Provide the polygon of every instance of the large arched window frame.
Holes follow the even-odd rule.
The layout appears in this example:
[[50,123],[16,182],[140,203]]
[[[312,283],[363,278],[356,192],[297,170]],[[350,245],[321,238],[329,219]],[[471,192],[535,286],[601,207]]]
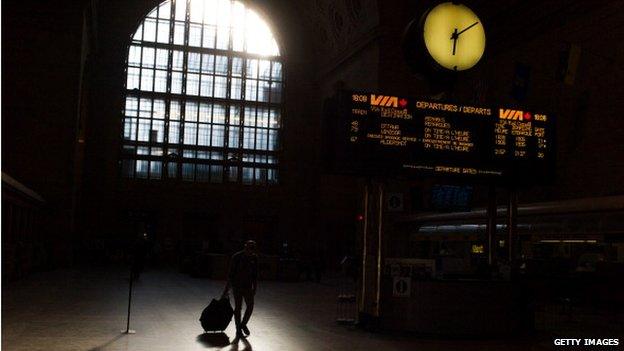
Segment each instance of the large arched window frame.
[[167,0],[149,13],[133,35],[128,49],[126,95],[123,122],[121,172],[126,178],[265,185],[277,183],[282,111],[283,73],[279,50],[270,29],[258,15],[238,1],[226,0]]

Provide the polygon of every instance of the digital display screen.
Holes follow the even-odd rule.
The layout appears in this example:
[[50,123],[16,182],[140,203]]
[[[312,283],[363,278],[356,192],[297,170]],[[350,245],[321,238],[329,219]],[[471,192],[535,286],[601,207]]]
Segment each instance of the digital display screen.
[[540,183],[550,181],[554,173],[554,121],[552,115],[506,106],[483,106],[359,92],[343,92],[338,99],[338,112],[332,117],[338,119],[335,147],[336,151],[335,165],[344,171],[362,174],[425,174],[512,180],[524,183]]

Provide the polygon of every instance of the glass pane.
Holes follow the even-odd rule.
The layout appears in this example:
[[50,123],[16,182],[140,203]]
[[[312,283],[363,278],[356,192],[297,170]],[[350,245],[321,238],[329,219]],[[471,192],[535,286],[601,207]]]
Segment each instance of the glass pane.
[[279,128],[280,126],[280,110],[278,109],[271,109],[270,112],[270,125],[268,125],[272,128]]
[[221,104],[214,104],[213,109],[213,114],[212,123],[224,124],[225,123],[226,115],[226,106]]
[[230,110],[229,123],[231,125],[239,125],[240,123],[240,107],[238,106],[230,106]]
[[214,77],[210,75],[205,75],[201,75],[200,95],[209,97],[213,96],[213,81]]
[[247,79],[245,83],[246,84],[245,95],[245,100],[252,101],[256,101],[257,99],[257,87],[258,81],[254,80]]
[[160,143],[164,142],[165,122],[162,120],[155,120],[152,122],[152,126],[150,134],[150,141]]
[[209,165],[201,164],[199,164],[195,167],[197,167],[196,178],[196,180],[201,182],[205,182],[209,181],[210,175],[210,169]]
[[195,165],[193,164],[184,163],[182,167],[182,175],[183,179],[187,181],[191,181],[194,179],[194,175]]
[[157,49],[156,52],[156,68],[165,69],[168,67],[169,51],[165,49]]
[[212,139],[211,144],[213,146],[219,147],[223,147],[224,145],[224,126],[220,125],[213,125],[211,139]]
[[182,84],[183,76],[181,72],[173,72],[172,75],[171,89],[171,93],[177,94],[181,94],[182,92]]
[[173,56],[172,69],[180,71],[184,69],[184,52],[182,51],[174,50],[173,52]]
[[143,24],[141,24],[136,31],[133,36],[133,40],[138,41],[142,40]]
[[203,41],[202,46],[205,48],[215,48],[216,40],[216,27],[212,25],[205,25],[203,28]]
[[141,101],[140,102],[139,117],[151,118],[152,104],[152,100],[143,98],[139,100]]
[[189,8],[190,20],[192,22],[201,23],[203,18],[204,6],[205,1],[200,1],[194,0],[190,2],[190,10]]
[[258,74],[258,60],[253,59],[251,60],[247,60],[246,71],[246,72],[245,76],[249,78],[257,78]]
[[200,70],[200,63],[201,55],[198,53],[189,53],[188,56],[188,61],[187,65],[189,73],[190,72],[199,72]]
[[136,68],[128,68],[128,74],[126,86],[128,90],[136,89],[140,88],[139,87],[139,83],[140,69]]
[[163,119],[165,118],[166,106],[165,100],[159,99],[155,99],[153,105],[153,118],[158,119]]
[[170,102],[170,119],[175,120],[179,120],[180,118],[181,109],[179,101],[173,100]]
[[211,115],[211,104],[201,103],[199,109],[199,122],[210,123]]
[[169,19],[171,16],[171,1],[166,1],[160,5],[158,17],[162,19]]
[[122,160],[122,175],[127,178],[134,178],[135,162],[134,160]]
[[162,177],[162,162],[160,161],[151,161],[150,164],[150,179],[161,179]]
[[267,129],[259,128],[258,127],[256,134],[256,143],[255,148],[258,150],[267,150],[267,141],[268,143],[267,136],[268,132]]
[[148,42],[154,42],[156,38],[156,20],[154,19],[149,19],[149,18],[144,21],[144,26],[143,41]]
[[170,22],[165,20],[159,20],[158,23],[157,42],[162,43],[169,43],[170,27]]
[[215,55],[203,54],[202,57],[202,64],[201,71],[204,73],[214,73],[214,67]]
[[271,130],[273,129],[269,130],[269,139],[268,150],[269,150],[273,151],[278,149],[279,145],[279,139],[278,130]]
[[156,70],[155,82],[154,91],[159,92],[166,92],[167,86],[167,71],[163,70]]
[[185,105],[185,115],[184,120],[187,121],[197,122],[198,105],[196,102],[188,101],[187,101]]
[[243,148],[248,149],[253,149],[255,145],[255,128],[250,128],[247,127],[243,128]]
[[268,102],[269,100],[270,89],[269,82],[267,81],[259,81],[259,84],[257,101]]
[[136,140],[136,138],[137,126],[138,122],[136,118],[125,118],[124,121],[124,132],[123,130],[124,139],[129,140]]
[[215,72],[218,74],[223,75],[227,75],[228,69],[228,57],[224,56],[216,56],[216,61]]
[[232,182],[236,182],[238,177],[238,168],[236,167],[229,167],[228,172],[229,170],[229,181]]
[[225,98],[227,94],[227,77],[215,76],[214,93],[214,97],[221,98]]
[[175,24],[174,31],[174,44],[179,45],[184,45],[185,24],[180,22],[176,22]]
[[254,175],[253,168],[249,168],[245,167],[242,170],[242,180],[243,184],[252,184]]
[[141,90],[146,91],[153,91],[153,87],[154,71],[151,69],[141,69]]
[[230,31],[229,27],[225,27],[219,26],[217,30],[217,37],[216,48],[219,49],[224,50],[228,50],[229,48],[229,39]]
[[188,122],[184,124],[184,144],[187,145],[196,145],[197,143],[197,124],[195,123],[188,123]]
[[146,119],[139,119],[138,130],[138,140],[141,141],[149,141],[150,135],[150,120]]
[[271,86],[271,94],[270,98],[272,103],[280,103],[282,99],[282,83],[272,83]]
[[177,176],[177,163],[173,162],[169,162],[168,165],[168,177],[171,178],[176,178]]
[[258,113],[257,111],[256,125],[260,127],[268,127],[268,112],[269,110],[265,108],[260,107],[257,109]]
[[281,81],[282,79],[282,64],[279,62],[275,62],[274,60],[272,68],[272,79],[274,80]]
[[252,107],[245,107],[244,125],[247,126],[255,126],[256,124],[256,109]]
[[130,46],[129,50],[128,61],[128,65],[135,66],[139,66],[141,61],[141,48],[140,46],[136,46],[132,45],[134,46]]
[[277,170],[273,169],[268,169],[267,172],[267,179],[269,184],[276,184],[278,181],[278,175]]
[[242,79],[238,78],[232,78],[231,81],[231,85],[230,98],[233,99],[239,99],[241,98],[242,90]]
[[189,36],[188,45],[190,46],[197,47],[201,47],[202,45],[202,29],[201,25],[197,24],[190,24],[189,31]]
[[203,146],[209,146],[210,144],[210,125],[208,124],[199,124],[198,137],[198,143],[196,144]]
[[199,93],[199,74],[194,74],[188,73],[190,74],[187,74],[186,95],[198,95]]
[[176,144],[180,143],[179,142],[180,134],[180,122],[170,122],[169,125],[169,130],[168,139],[169,143]]
[[184,21],[186,18],[186,0],[178,0],[174,3],[176,4],[175,9],[175,19],[178,20]]
[[137,116],[138,110],[138,99],[134,97],[127,97],[126,100],[125,111],[125,115],[128,116]]
[[267,80],[270,79],[271,73],[271,62],[267,60],[260,60],[258,69],[259,71],[259,78]]
[[136,178],[141,178],[146,179],[148,175],[148,168],[149,162],[146,160],[137,160],[136,163]]
[[238,148],[239,146],[239,138],[240,128],[231,126],[229,128],[229,135],[228,144],[230,148]]
[[210,168],[210,181],[213,183],[222,183],[223,175],[223,166],[219,165],[211,165]]

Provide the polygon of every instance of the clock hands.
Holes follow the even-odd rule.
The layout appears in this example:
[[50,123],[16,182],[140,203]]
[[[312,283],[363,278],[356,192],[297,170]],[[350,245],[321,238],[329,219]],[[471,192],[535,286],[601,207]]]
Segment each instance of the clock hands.
[[455,27],[454,31],[451,36],[450,39],[453,40],[453,44],[452,55],[455,55],[456,49],[457,40],[459,39],[459,35],[460,35],[471,28],[478,24],[479,23],[478,21],[458,32],[458,29],[456,28]]

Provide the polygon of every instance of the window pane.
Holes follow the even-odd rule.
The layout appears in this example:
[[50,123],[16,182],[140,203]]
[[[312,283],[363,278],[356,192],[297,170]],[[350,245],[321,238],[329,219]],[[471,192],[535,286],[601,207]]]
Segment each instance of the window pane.
[[271,94],[270,98],[272,103],[280,103],[282,98],[282,84],[280,83],[272,83],[271,86]]
[[197,122],[198,105],[196,102],[187,101],[185,105],[185,115],[184,120],[186,121],[190,121]]
[[156,68],[165,69],[168,67],[169,51],[170,50],[162,49],[157,49],[156,52]]
[[153,89],[153,85],[154,71],[151,69],[141,69],[141,90],[146,91],[152,91]]
[[222,183],[223,175],[223,166],[219,165],[211,165],[210,168],[210,181],[213,183]]
[[149,162],[145,160],[137,160],[136,163],[136,167],[135,174],[136,178],[143,178],[143,179],[147,178],[148,174],[148,168]]
[[238,106],[230,106],[230,110],[229,123],[231,125],[240,125],[240,107]]
[[229,181],[232,182],[236,182],[238,179],[238,168],[236,167],[229,167],[228,171],[229,173]]
[[161,179],[162,177],[162,162],[160,161],[151,161],[150,164],[150,178],[153,179]]
[[256,124],[256,109],[252,107],[245,107],[244,125],[247,126],[255,126]]
[[161,120],[153,120],[152,125],[150,137],[150,141],[160,143],[164,142],[165,122]]
[[269,130],[269,134],[268,149],[274,151],[272,150],[277,150],[279,146],[279,141],[278,130]]
[[270,79],[271,73],[271,62],[267,60],[260,60],[258,69],[259,71],[259,78],[267,80]]
[[203,75],[202,73],[201,78],[200,95],[209,97],[213,96],[213,81],[214,77],[209,75]]
[[135,162],[134,160],[122,160],[122,175],[127,178],[134,178]]
[[200,61],[201,55],[198,53],[189,53],[188,56],[188,71],[191,72],[199,72],[200,70]]
[[230,98],[233,99],[240,99],[242,93],[241,89],[242,81],[240,78],[232,78],[231,81],[231,85]]
[[216,47],[217,49],[228,50],[230,32],[229,27],[223,27],[219,26],[217,29],[217,40]]
[[170,119],[175,120],[179,120],[180,118],[181,109],[179,101],[173,100],[170,102]]
[[210,175],[210,166],[208,165],[203,164],[199,164],[195,167],[197,167],[196,172],[196,180],[201,182],[205,182],[209,181]]
[[251,80],[247,79],[245,83],[246,84],[245,95],[245,100],[252,101],[256,101],[257,99],[257,86],[258,82],[255,80]]
[[140,88],[139,87],[139,83],[140,69],[136,68],[128,68],[128,74],[126,86],[128,90],[136,89]]
[[270,87],[268,81],[259,81],[258,98],[257,100],[260,101],[265,102],[269,102]]
[[265,108],[259,107],[257,111],[256,125],[260,127],[268,127],[268,112],[269,110]]
[[184,66],[184,52],[175,50],[173,52],[173,56],[172,69],[180,71],[183,70]]
[[134,97],[127,97],[126,100],[125,111],[125,115],[128,116],[137,116],[138,110],[138,99]]
[[268,125],[272,128],[279,128],[280,126],[280,110],[278,109],[271,109],[270,112],[270,125]]
[[249,168],[245,167],[242,170],[242,180],[243,184],[252,184],[254,175],[253,170],[253,168]]
[[258,60],[253,59],[251,60],[247,60],[246,70],[246,74],[245,76],[249,78],[257,78],[258,76]]
[[209,104],[201,103],[199,109],[199,122],[210,123],[211,119],[211,105]]
[[165,118],[166,106],[165,100],[160,99],[156,99],[153,103],[153,118],[158,119],[163,119]]
[[[184,45],[184,40],[185,24],[182,22],[176,22],[174,28],[174,44],[179,45]],[[182,1],[177,2],[181,4]],[[176,18],[178,14],[176,12]]]
[[214,104],[213,109],[213,114],[212,123],[224,124],[225,123],[226,115],[226,109],[225,105],[219,104]]
[[230,126],[229,129],[229,137],[228,144],[230,148],[238,148],[239,146],[239,138],[240,128],[238,127],[234,127]]
[[196,145],[197,143],[197,124],[195,123],[188,123],[188,122],[184,124],[184,144],[189,145]]
[[160,5],[158,17],[162,19],[169,19],[171,16],[171,3],[170,1],[166,1]]
[[191,74],[190,72],[187,76],[186,94],[191,95],[198,95],[199,93],[199,74]]
[[225,77],[215,76],[215,78],[214,97],[221,98],[225,98],[227,93],[227,78]]
[[141,61],[141,47],[139,46],[130,46],[129,51],[128,60],[128,64],[132,66],[139,66]]
[[140,117],[150,118],[152,114],[152,100],[143,98],[140,101],[139,118]]
[[138,122],[136,118],[125,118],[124,121],[124,139],[129,140],[136,140],[136,136],[137,126]]
[[242,75],[243,59],[238,57],[234,57],[232,60],[232,76],[239,77]]
[[272,79],[274,80],[281,81],[282,79],[282,64],[279,62],[275,62],[274,60],[272,67]]
[[255,144],[255,128],[250,128],[246,127],[244,128],[243,129],[243,148],[247,149],[251,149],[254,148]]
[[215,55],[203,54],[202,57],[202,66],[201,71],[204,73],[214,73]]
[[143,24],[141,24],[138,28],[133,37],[133,40],[137,41],[141,41],[142,39],[143,28]]
[[176,178],[177,176],[177,163],[173,162],[169,162],[168,165],[167,170],[168,168],[168,177],[171,178]]
[[171,93],[180,94],[182,93],[182,81],[183,77],[181,72],[173,72],[172,74]]
[[154,91],[159,92],[166,92],[167,86],[167,71],[161,70],[156,70],[155,82]]
[[210,125],[208,124],[199,124],[198,137],[198,143],[196,144],[203,146],[208,146],[211,144],[209,143],[210,137]]
[[227,75],[228,69],[228,57],[224,56],[216,56],[216,61],[215,72],[218,74],[223,75]]
[[220,125],[213,125],[212,130],[212,138],[211,145],[214,146],[219,147],[223,147],[224,145],[224,126]]
[[182,176],[183,180],[190,181],[194,180],[194,175],[195,165],[193,164],[184,163],[182,169]]
[[216,27],[213,25],[204,25],[203,30],[203,42],[202,46],[205,48],[215,48],[216,40]]
[[175,144],[179,143],[180,131],[180,122],[170,122],[169,127],[169,132],[168,139],[169,143],[171,143]]
[[138,130],[138,140],[141,141],[149,141],[150,133],[150,120],[144,119],[139,119]]
[[158,26],[157,41],[160,43],[169,43],[170,26],[170,22],[165,20],[159,20],[158,22]]
[[202,31],[202,26],[199,24],[190,24],[189,29],[189,36],[188,45],[190,46],[197,47],[201,47],[202,43],[202,37],[201,39]]
[[176,3],[175,10],[175,19],[178,20],[184,21],[186,17],[186,1],[184,0],[179,0],[174,3]]
[[156,33],[156,20],[154,19],[149,19],[149,18],[145,20],[144,24],[144,28],[143,41],[149,42],[153,42],[155,41]]

